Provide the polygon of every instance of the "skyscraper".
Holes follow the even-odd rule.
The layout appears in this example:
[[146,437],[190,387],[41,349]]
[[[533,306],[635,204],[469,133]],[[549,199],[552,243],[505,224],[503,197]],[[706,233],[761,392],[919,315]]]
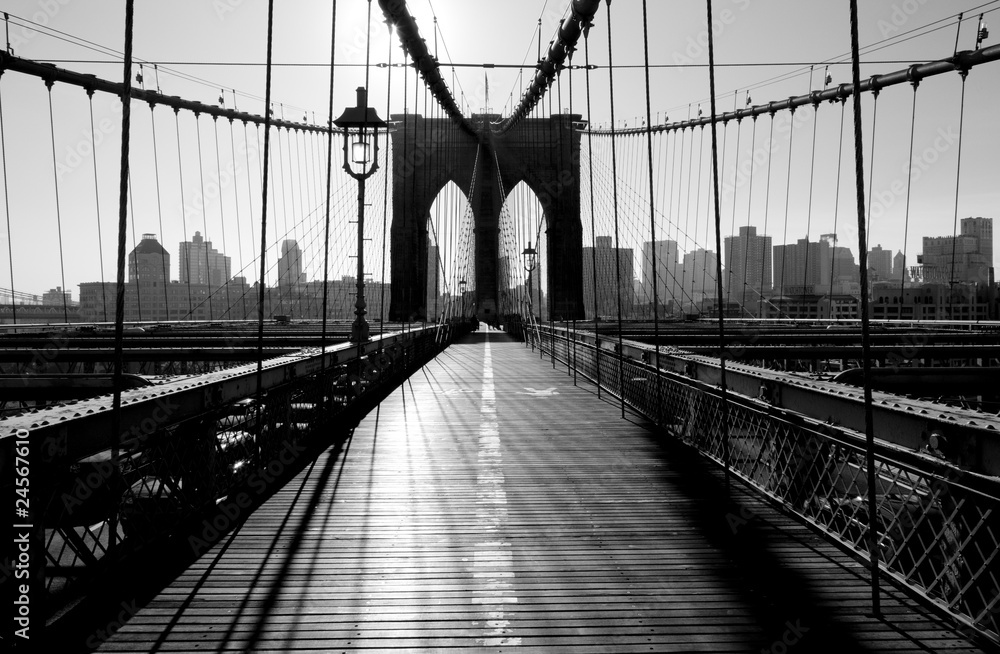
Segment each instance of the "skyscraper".
[[639,294],[639,303],[650,305],[654,299],[653,279],[654,275],[653,260],[655,254],[656,296],[662,306],[672,300],[679,304],[682,295],[679,275],[680,271],[678,267],[678,245],[676,241],[670,240],[644,241],[643,246],[642,271],[643,277]]
[[918,257],[918,263],[923,264],[923,282],[952,283],[977,283],[990,284],[993,280],[993,242],[991,218],[962,218],[961,223],[961,232],[958,236],[923,237],[923,252]]
[[[583,247],[583,285],[585,309],[589,318],[593,318],[595,299],[594,273],[596,264],[597,279],[596,288],[597,315],[605,318],[618,317],[618,299],[620,294],[623,317],[631,312],[633,304],[633,250],[629,248],[615,249],[611,236],[599,236],[595,238],[595,247]],[[616,273],[616,259],[618,264]]]
[[869,282],[880,281],[885,281],[892,278],[892,273],[893,255],[891,250],[884,250],[880,244],[869,250],[868,263],[870,274]]
[[281,249],[281,255],[278,261],[278,283],[279,287],[292,287],[304,284],[306,283],[306,276],[303,270],[302,253],[296,240],[288,239],[283,241]]
[[905,282],[910,281],[909,271],[906,268],[906,258],[901,251],[897,251],[896,255],[893,257],[892,280],[901,280]]
[[142,235],[142,240],[130,253],[128,259],[129,271],[128,282],[148,283],[169,283],[170,277],[170,254],[158,243],[156,234],[147,233]]
[[428,245],[427,268],[426,314],[428,317],[435,316],[441,312],[442,307],[439,301],[440,291],[440,264],[438,260],[439,247],[435,245]]
[[760,297],[771,290],[772,283],[771,236],[758,235],[754,226],[739,227],[739,235],[725,237],[725,270],[723,279],[728,301],[737,303],[749,310],[758,307]]
[[196,231],[191,241],[181,242],[179,248],[179,279],[181,283],[202,284],[215,288],[224,286],[230,278],[231,268],[231,259],[213,248],[211,241],[205,241],[200,232]]

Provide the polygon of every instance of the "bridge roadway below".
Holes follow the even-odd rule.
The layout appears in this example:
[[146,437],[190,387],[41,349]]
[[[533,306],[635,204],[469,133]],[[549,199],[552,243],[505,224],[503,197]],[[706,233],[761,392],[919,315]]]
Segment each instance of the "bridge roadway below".
[[883,618],[870,617],[868,576],[863,565],[734,484],[728,497],[720,470],[682,445],[654,434],[639,417],[621,418],[618,403],[568,375],[498,331],[467,336],[420,370],[363,420],[341,449],[330,448],[140,609],[100,650],[110,652],[300,651],[665,652],[960,652],[981,651],[896,587],[883,588]]

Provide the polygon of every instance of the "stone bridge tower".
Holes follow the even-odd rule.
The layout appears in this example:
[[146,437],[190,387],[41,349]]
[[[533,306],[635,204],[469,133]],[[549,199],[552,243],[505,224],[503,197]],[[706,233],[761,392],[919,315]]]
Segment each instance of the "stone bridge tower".
[[549,314],[558,320],[584,318],[582,282],[582,230],[580,212],[580,132],[573,128],[582,118],[578,115],[563,114],[539,119],[525,119],[502,136],[493,132],[490,124],[501,117],[489,114],[473,115],[471,122],[477,127],[476,134],[469,134],[448,119],[424,119],[421,115],[392,115],[396,128],[391,134],[393,145],[393,202],[391,222],[391,260],[392,266],[390,320],[417,320],[429,318],[426,305],[428,233],[431,204],[448,182],[453,182],[466,193],[473,188],[470,200],[474,218],[476,312],[480,320],[491,320],[497,316],[500,291],[499,267],[500,213],[507,196],[520,181],[526,183],[540,200],[546,223]]

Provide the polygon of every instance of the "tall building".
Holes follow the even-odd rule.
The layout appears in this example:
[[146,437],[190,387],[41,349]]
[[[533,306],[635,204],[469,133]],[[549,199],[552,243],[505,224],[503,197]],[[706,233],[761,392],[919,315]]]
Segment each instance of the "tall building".
[[800,239],[794,244],[777,245],[773,247],[774,289],[781,295],[795,295],[814,292],[815,286],[826,282],[822,274],[822,267],[825,261],[830,261],[828,241],[811,242],[806,239]]
[[281,255],[278,261],[278,287],[298,286],[306,283],[306,276],[303,270],[302,252],[296,240],[290,239],[283,241],[281,249]]
[[434,316],[441,313],[442,306],[440,299],[440,263],[438,260],[439,247],[435,245],[428,245],[427,270],[426,313],[428,317]]
[[740,227],[738,236],[726,236],[725,241],[725,270],[723,280],[728,302],[733,302],[752,310],[759,306],[761,297],[770,292],[772,285],[772,263],[771,256],[772,240],[770,236],[757,235],[755,226]]
[[814,294],[813,293],[855,294],[861,291],[856,287],[860,279],[860,271],[849,248],[836,246],[836,234],[824,234],[817,243],[802,239],[794,244],[781,245],[773,247],[774,289],[776,293],[786,295]]
[[71,297],[71,291],[63,291],[62,288],[57,286],[55,289],[51,289],[43,293],[42,298],[42,306],[61,306],[73,304]]
[[653,259],[655,254],[655,263],[656,295],[660,304],[664,305],[671,301],[679,303],[682,297],[677,242],[673,240],[644,241],[642,253],[642,282],[636,290],[638,301],[642,304],[651,305],[654,299],[653,281],[654,277]]
[[161,246],[157,240],[156,234],[147,233],[142,235],[142,239],[129,255],[128,259],[129,271],[128,282],[159,284],[169,283],[170,277],[170,256],[167,250]]
[[880,244],[869,250],[868,256],[869,282],[892,280],[893,260],[893,255],[891,250],[884,250]]
[[[615,248],[611,236],[597,236],[595,240],[595,247],[583,247],[583,285],[585,309],[589,318],[594,318],[595,296],[594,273],[596,267],[597,276],[596,291],[597,316],[604,318],[618,317],[618,299],[620,294],[623,317],[627,317],[632,312],[633,302],[633,250],[629,248]],[[616,271],[616,259],[618,264]]]
[[922,265],[922,278],[925,283],[972,283],[993,284],[993,242],[991,218],[963,218],[961,222],[961,232],[958,236],[930,237],[923,237],[923,252],[918,257],[918,263]]
[[906,258],[901,251],[897,251],[896,255],[893,257],[892,280],[907,282],[910,281],[910,277],[909,272],[906,267]]
[[179,282],[186,284],[202,284],[215,288],[225,285],[230,280],[231,266],[231,259],[213,248],[211,241],[205,241],[200,232],[196,231],[191,241],[181,242],[179,246]]
[[715,251],[699,249],[684,254],[680,280],[690,301],[697,302],[707,295],[715,297],[716,291],[717,257]]

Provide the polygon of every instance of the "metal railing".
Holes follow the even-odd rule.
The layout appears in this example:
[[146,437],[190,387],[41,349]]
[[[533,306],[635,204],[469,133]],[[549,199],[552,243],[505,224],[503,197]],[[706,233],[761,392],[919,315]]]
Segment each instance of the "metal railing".
[[[536,343],[548,354],[617,397],[665,431],[720,464],[728,463],[731,473],[860,558],[868,559],[868,492],[864,434],[773,406],[766,399],[727,392],[728,424],[723,426],[720,388],[650,364],[655,358],[652,347],[630,342],[628,352],[647,350],[637,358],[619,353],[617,338],[595,339],[593,333],[543,327]],[[973,631],[998,644],[1000,637],[1000,479],[968,471],[949,462],[883,441],[875,442],[878,554],[881,570],[955,619],[970,636]]]
[[31,533],[30,565],[34,606],[42,605],[46,618],[87,593],[123,560],[135,561],[168,539],[196,556],[243,519],[293,472],[346,433],[371,405],[451,342],[453,327],[442,325],[379,336],[362,345],[342,344],[327,348],[324,356],[317,348],[265,361],[259,396],[256,385],[256,364],[123,392],[121,433],[113,434],[109,396],[46,408],[0,421],[0,478],[9,498],[16,492],[13,467],[30,464],[30,509],[23,518]]

